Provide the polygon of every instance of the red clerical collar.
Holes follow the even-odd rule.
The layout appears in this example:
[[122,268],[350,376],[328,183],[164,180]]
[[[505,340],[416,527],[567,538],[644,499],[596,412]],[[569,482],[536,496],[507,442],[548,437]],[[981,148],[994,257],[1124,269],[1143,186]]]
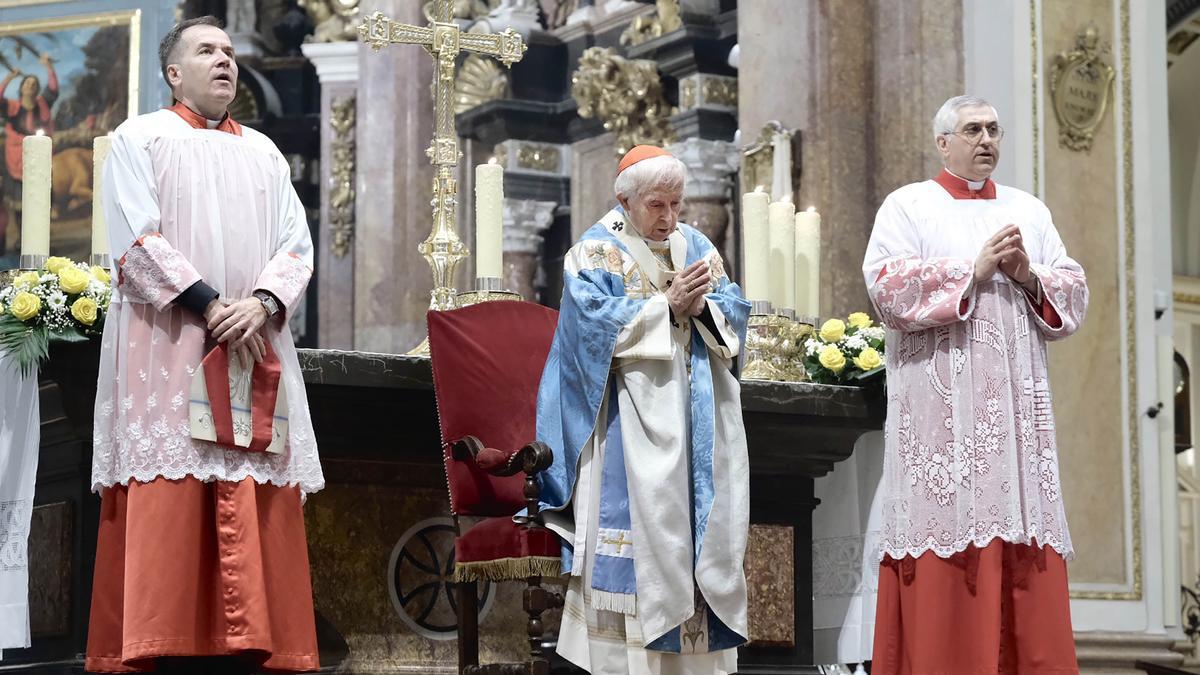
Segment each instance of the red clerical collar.
[[[189,108],[181,102],[177,102],[167,109],[177,114],[192,127],[198,129],[209,129],[208,120],[203,116],[197,113]],[[227,111],[219,124],[214,129],[240,136],[242,135],[242,126],[231,118]]]
[[995,183],[989,178],[985,180],[983,186],[978,190],[972,190],[967,181],[943,169],[933,180],[946,190],[954,199],[983,199],[992,200],[996,198],[996,192]]

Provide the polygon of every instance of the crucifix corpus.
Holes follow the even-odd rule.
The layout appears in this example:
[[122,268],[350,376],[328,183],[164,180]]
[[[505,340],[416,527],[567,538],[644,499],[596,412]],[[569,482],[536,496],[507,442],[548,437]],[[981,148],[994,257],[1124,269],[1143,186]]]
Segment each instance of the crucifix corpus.
[[[520,35],[511,28],[496,34],[464,33],[452,18],[452,0],[436,0],[433,4],[433,20],[429,26],[416,26],[393,21],[378,11],[368,17],[359,28],[360,41],[369,45],[376,51],[389,44],[411,44],[423,46],[436,61],[433,87],[435,123],[434,137],[426,152],[436,170],[432,197],[433,225],[431,233],[417,248],[432,267],[434,280],[430,310],[444,310],[456,308],[456,290],[453,286],[456,265],[470,253],[456,231],[457,182],[454,175],[461,154],[454,119],[453,97],[455,92],[456,58],[463,51],[494,57],[509,67],[522,59],[527,48]],[[413,353],[427,353],[426,341]]]

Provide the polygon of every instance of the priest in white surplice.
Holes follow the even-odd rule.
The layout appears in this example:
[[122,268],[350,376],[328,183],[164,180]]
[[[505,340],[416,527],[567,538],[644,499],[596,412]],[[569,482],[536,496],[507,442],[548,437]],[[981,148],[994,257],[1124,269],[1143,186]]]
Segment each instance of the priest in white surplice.
[[[297,356],[287,322],[303,296],[312,272],[312,244],[302,205],[292,185],[289,164],[268,137],[238,124],[226,111],[236,89],[238,70],[230,40],[212,16],[186,20],[169,30],[159,47],[162,71],[176,101],[173,106],[131,119],[117,127],[105,169],[105,209],[117,280],[102,339],[93,446],[92,489],[102,495],[86,662],[88,672],[161,671],[164,659],[217,659],[216,664],[187,664],[194,672],[307,671],[319,669],[302,499],[324,485]],[[277,388],[255,375],[255,436],[274,407],[275,391],[285,391],[289,427],[283,453],[254,452],[192,437],[189,419],[192,380],[207,352],[218,342],[232,345],[232,353],[274,372]],[[272,397],[259,408],[259,389]]]
[[978,97],[961,96],[948,100],[935,116],[933,134],[946,168],[934,179],[908,185],[890,193],[879,210],[863,265],[866,285],[878,315],[887,328],[887,409],[880,545],[881,563],[872,674],[919,673],[1077,674],[1065,561],[1074,556],[1063,505],[1046,360],[1046,342],[1071,336],[1082,323],[1089,301],[1084,269],[1068,255],[1046,206],[1034,196],[989,179],[999,158],[1002,133],[994,108]]
[[622,159],[614,187],[619,205],[586,231],[566,255],[560,319],[538,396],[538,437],[554,449],[554,464],[540,480],[545,520],[564,540],[564,568],[570,575],[558,646],[559,655],[595,674],[714,675],[736,671],[736,647],[747,640],[746,583],[742,568],[748,530],[748,461],[738,382],[730,370],[743,342],[749,307],[737,285],[726,276],[720,254],[702,233],[677,221],[686,176],[683,164],[658,147],[637,146]]

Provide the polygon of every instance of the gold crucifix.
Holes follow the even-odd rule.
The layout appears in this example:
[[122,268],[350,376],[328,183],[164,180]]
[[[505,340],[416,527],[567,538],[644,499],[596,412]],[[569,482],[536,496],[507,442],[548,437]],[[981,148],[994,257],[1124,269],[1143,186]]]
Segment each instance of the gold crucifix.
[[396,22],[375,11],[359,28],[360,40],[377,51],[388,44],[411,44],[423,46],[436,60],[434,83],[435,134],[431,146],[425,150],[436,170],[433,188],[433,227],[431,233],[417,248],[432,267],[434,279],[430,308],[434,310],[452,309],[457,305],[454,285],[454,268],[469,252],[456,231],[456,203],[457,183],[453,175],[461,154],[454,122],[455,61],[462,51],[492,56],[508,66],[521,60],[527,47],[519,34],[511,28],[496,34],[464,33],[452,19],[452,0],[435,0],[431,26],[417,26]]

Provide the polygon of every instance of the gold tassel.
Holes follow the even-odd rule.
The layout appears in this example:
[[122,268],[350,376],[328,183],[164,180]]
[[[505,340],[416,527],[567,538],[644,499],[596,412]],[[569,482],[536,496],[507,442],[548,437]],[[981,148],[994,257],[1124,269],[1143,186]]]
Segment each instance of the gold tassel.
[[520,580],[531,576],[556,577],[561,576],[561,559],[557,557],[523,557],[519,558],[505,558],[489,561],[467,562],[459,562],[455,564],[454,582],[462,582],[486,580],[493,581]]

